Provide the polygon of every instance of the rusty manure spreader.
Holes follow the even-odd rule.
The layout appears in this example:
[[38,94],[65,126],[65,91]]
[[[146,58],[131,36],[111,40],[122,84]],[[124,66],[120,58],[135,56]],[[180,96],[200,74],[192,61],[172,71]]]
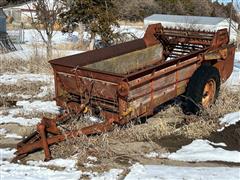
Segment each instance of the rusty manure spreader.
[[[112,130],[115,125],[123,125],[140,117],[152,115],[154,108],[178,96],[183,94],[202,106],[207,107],[214,102],[218,94],[221,82],[225,82],[231,74],[233,69],[233,63],[235,51],[235,46],[229,43],[229,38],[227,29],[222,29],[215,32],[200,31],[184,29],[165,28],[160,24],[148,25],[148,27],[143,38],[105,48],[90,51],[79,54],[61,58],[49,61],[54,71],[56,101],[65,111],[53,119],[43,117],[41,122],[37,126],[37,130],[29,136],[17,144],[17,151],[14,161],[19,160],[24,157],[33,152],[43,149],[45,154],[45,160],[51,160],[51,154],[49,147],[54,144],[65,140],[69,138],[85,135],[91,135],[103,133]],[[94,116],[102,117],[103,121],[95,123],[89,126],[76,130],[67,130],[63,131],[58,127],[67,122],[72,115],[82,116],[86,112],[91,112]]]

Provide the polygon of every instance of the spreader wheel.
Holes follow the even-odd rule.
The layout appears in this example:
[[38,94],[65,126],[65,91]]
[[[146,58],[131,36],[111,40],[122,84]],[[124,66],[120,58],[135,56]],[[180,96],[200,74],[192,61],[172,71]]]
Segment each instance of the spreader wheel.
[[186,94],[187,98],[188,97],[195,102],[195,103],[200,105],[204,108],[206,108],[212,105],[215,101],[218,96],[220,87],[220,78],[219,71],[214,67],[210,65],[201,65],[203,66],[199,67],[190,79],[187,89]]

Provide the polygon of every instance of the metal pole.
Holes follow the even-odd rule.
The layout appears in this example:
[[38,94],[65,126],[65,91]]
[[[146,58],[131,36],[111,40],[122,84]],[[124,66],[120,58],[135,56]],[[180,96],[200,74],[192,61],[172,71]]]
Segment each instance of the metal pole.
[[231,0],[231,5],[230,16],[229,29],[229,38],[230,40],[231,28],[232,18],[233,4],[233,0]]

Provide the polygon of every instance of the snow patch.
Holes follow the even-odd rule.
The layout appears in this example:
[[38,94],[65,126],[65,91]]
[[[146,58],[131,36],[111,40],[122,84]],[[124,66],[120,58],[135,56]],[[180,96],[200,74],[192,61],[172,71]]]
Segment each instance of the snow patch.
[[39,118],[35,118],[29,119],[21,117],[13,117],[13,115],[11,114],[7,116],[4,116],[0,115],[0,124],[14,123],[24,126],[32,126],[36,125],[41,122],[41,119]]
[[0,124],[13,123],[19,124],[23,126],[32,126],[37,124],[42,120],[39,118],[33,118],[29,119],[22,117],[16,117],[19,113],[22,114],[30,114],[33,112],[49,113],[54,114],[58,114],[59,112],[59,107],[57,106],[55,101],[44,101],[46,102],[40,101],[35,101],[31,102],[27,101],[18,101],[16,104],[16,105],[21,107],[22,108],[17,108],[9,109],[8,111],[8,115],[4,115],[4,113],[0,113]]
[[234,64],[233,71],[231,75],[227,81],[226,80],[226,85],[230,88],[234,90],[235,89],[239,89],[240,87],[240,52],[236,52],[235,55]]
[[13,180],[20,179],[18,180],[22,179],[35,180],[33,179],[45,180],[54,179],[63,180],[67,179],[76,180],[80,179],[81,175],[81,171],[72,171],[74,170],[68,171],[56,171],[48,169],[44,167],[40,167],[23,165],[10,163],[6,161],[0,161],[1,171],[1,179]]
[[18,106],[22,107],[23,109],[23,111],[30,112],[43,112],[47,113],[58,114],[59,112],[59,107],[57,106],[55,101],[44,101],[46,102],[40,101],[35,101],[31,102],[27,101],[19,101],[15,104]]
[[47,162],[41,161],[42,160],[38,161],[28,161],[27,163],[28,165],[39,166],[54,166],[66,168],[66,170],[75,170],[76,164],[77,164],[77,160],[69,159],[55,159],[51,160]]
[[[207,140],[203,140],[199,139],[198,140],[194,140],[191,144],[184,146],[181,149],[174,153],[169,154],[167,157],[168,159],[181,161],[194,162],[214,161],[220,161],[229,162],[240,163],[240,152],[238,151],[229,151],[222,148],[220,148],[227,146],[223,143],[213,143]],[[213,147],[215,146],[221,146],[221,147]]]
[[14,154],[16,151],[16,149],[4,148],[5,149],[0,149],[0,162],[4,160],[7,160],[12,159],[15,155]]
[[157,179],[181,180],[200,179],[209,179],[213,180],[226,179],[237,180],[240,178],[240,174],[239,172],[240,168],[218,167],[179,167],[175,166],[155,165],[142,165],[137,163],[133,165],[130,169],[130,173],[126,176],[125,180],[134,180],[138,179],[139,180],[152,179],[150,180]]
[[18,139],[22,139],[23,137],[14,133],[9,133],[5,135],[5,138],[9,138]]
[[222,118],[219,119],[221,125],[223,125],[224,123],[225,127],[226,127],[230,125],[236,124],[236,123],[240,121],[240,111],[236,112],[235,112],[227,114]]
[[0,135],[6,135],[7,131],[6,129],[2,128],[0,128]]
[[40,74],[2,74],[4,75],[0,75],[0,84],[13,85],[19,82],[20,81],[27,81],[38,82],[36,81],[45,82],[50,82],[52,80],[52,76],[48,75]]

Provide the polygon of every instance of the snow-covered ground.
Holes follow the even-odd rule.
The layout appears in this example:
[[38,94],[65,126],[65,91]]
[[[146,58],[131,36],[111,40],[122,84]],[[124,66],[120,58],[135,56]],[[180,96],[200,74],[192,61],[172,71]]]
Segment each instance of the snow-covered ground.
[[126,176],[125,180],[156,180],[160,179],[167,180],[204,180],[202,179],[209,180],[239,180],[240,176],[240,170],[239,168],[217,167],[180,167],[176,166],[154,165],[148,165],[134,164],[130,169],[130,173]]
[[59,107],[57,106],[55,101],[43,101],[45,102],[39,101],[35,101],[31,102],[27,101],[19,101],[15,104],[18,106],[23,108],[23,111],[31,113],[29,112],[41,112],[54,114],[58,114],[59,112]]
[[[52,160],[48,162],[38,161],[28,161],[26,165],[19,164],[15,163],[10,163],[9,160],[14,157],[14,152],[17,150],[8,148],[6,149],[0,149],[0,179],[13,180],[19,179],[30,180],[36,180],[34,179],[43,180],[55,179],[64,180],[68,179],[71,180],[78,180],[83,176],[87,176],[91,179],[113,180],[118,179],[118,176],[124,171],[120,169],[112,169],[108,172],[103,173],[91,172],[83,172],[76,169],[77,164],[77,160],[73,158],[71,159],[58,159]],[[49,167],[61,168],[65,168],[62,170],[54,170]]]
[[235,54],[234,65],[233,71],[231,76],[230,77],[226,82],[227,86],[233,88],[231,89],[238,88],[239,90],[240,86],[240,52],[236,52]]
[[156,152],[151,152],[145,155],[145,157],[150,158],[167,158],[171,160],[181,161],[190,162],[198,162],[217,161],[239,163],[240,163],[240,153],[239,151],[235,151],[225,150],[224,147],[228,146],[224,143],[214,143],[207,140],[197,139],[188,145],[184,146],[180,149],[177,151],[173,153],[164,153],[164,154]]
[[56,106],[56,102],[52,101],[44,101],[46,102],[39,101],[35,101],[31,102],[27,101],[18,101],[15,108],[9,109],[8,109],[7,114],[6,116],[4,110],[0,110],[0,124],[13,123],[15,123],[24,126],[30,126],[35,125],[41,121],[41,119],[39,118],[30,118],[32,119],[21,117],[15,117],[19,114],[26,115],[28,115],[32,113],[45,113],[58,114],[59,112],[59,108],[60,107]]
[[236,112],[235,112],[227,114],[222,118],[219,119],[220,123],[221,124],[227,126],[234,124],[235,124],[240,121],[240,111]]
[[22,126],[33,126],[38,124],[41,120],[40,118],[30,118],[18,117],[14,117],[14,114],[11,114],[7,115],[0,115],[0,124],[10,124],[8,123],[14,124],[18,124]]
[[20,74],[22,73],[14,74],[9,74],[3,73],[5,74],[0,74],[0,84],[8,85],[17,84],[18,82],[25,81],[38,82],[36,81],[45,82],[49,82],[53,80],[53,77],[48,75],[42,74],[30,74],[32,73],[26,74],[28,73]]
[[[76,169],[76,165],[77,161],[73,159],[58,159],[52,160],[48,162],[38,161],[28,161],[27,165],[23,165],[11,163],[7,160],[11,159],[15,150],[7,149],[0,149],[0,164],[1,168],[0,169],[1,173],[0,175],[1,179],[54,179],[72,179],[70,180],[78,179],[87,175],[91,179],[113,180],[118,179],[123,171],[122,169],[112,169],[109,171],[101,174],[94,172],[83,172]],[[129,168],[129,172],[124,179],[126,180],[147,179],[167,179],[171,180],[180,179],[178,180],[184,179],[188,180],[195,179],[223,180],[225,179],[234,180],[238,180],[240,177],[240,167],[183,167],[177,166],[155,165],[143,165],[136,163]],[[53,170],[49,167],[54,167],[65,168],[62,170]]]
[[[10,52],[5,54],[1,54],[0,56],[0,60],[8,60],[6,59],[15,60],[22,60],[22,61],[26,60],[30,60],[36,57],[46,57],[46,48],[45,48],[41,45],[42,43],[43,42],[39,40],[34,43],[39,43],[39,41],[42,42],[38,45],[35,45],[28,43],[21,45],[22,49],[18,50],[19,51]],[[67,50],[53,49],[53,57],[61,57],[68,56],[76,54],[83,52],[84,51],[76,50]]]
[[[166,153],[164,154],[156,152],[151,152],[145,155],[145,157],[150,158],[167,158],[173,160],[191,162],[195,162],[216,161],[220,161],[227,162],[240,163],[240,152],[238,151],[232,151],[223,149],[228,146],[224,143],[215,143],[211,142],[208,140],[197,139],[188,145],[184,146],[180,149],[177,151],[173,153]],[[219,124],[220,124],[224,125],[222,129],[217,131],[221,131],[226,127],[230,125],[235,124],[240,121],[240,112],[234,112],[232,113],[226,114],[224,117],[219,119]]]
[[181,149],[174,153],[168,154],[165,157],[169,158],[167,159],[182,161],[194,162],[215,161],[232,162],[236,163],[240,163],[240,152],[238,151],[231,151],[223,149],[223,147],[226,147],[226,144],[222,143],[213,143],[207,140],[204,140],[198,139],[196,140],[195,140],[190,144],[182,147]]
[[[0,74],[0,85],[10,86],[12,85],[16,85],[20,86],[24,85],[24,82],[28,82],[34,84],[39,82],[42,83],[48,84],[48,86],[44,85],[45,86],[40,87],[40,93],[36,93],[35,95],[19,94],[17,94],[10,92],[6,94],[3,94],[0,92],[1,97],[8,97],[15,96],[25,100],[18,101],[16,103],[15,107],[11,108],[4,108],[0,109],[0,124],[13,123],[15,123],[24,126],[30,126],[35,125],[41,121],[41,119],[39,118],[29,118],[18,116],[21,115],[28,115],[34,113],[48,113],[57,114],[59,111],[59,107],[57,107],[55,102],[53,101],[45,101],[35,100],[28,101],[31,99],[45,97],[48,93],[48,89],[53,92],[53,77],[49,75],[42,74],[20,73],[16,74],[4,73],[5,74]],[[12,134],[6,134],[9,137],[14,135]],[[17,137],[16,135],[15,138]]]

